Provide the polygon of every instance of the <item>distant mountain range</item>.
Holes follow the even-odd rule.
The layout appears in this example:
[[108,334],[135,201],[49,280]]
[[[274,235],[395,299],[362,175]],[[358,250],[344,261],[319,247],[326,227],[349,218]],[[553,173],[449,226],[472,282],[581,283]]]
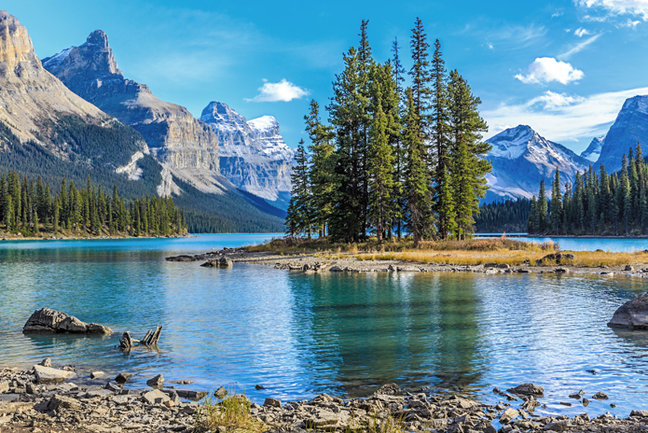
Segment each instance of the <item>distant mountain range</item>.
[[[220,231],[280,231],[287,193],[290,189],[290,167],[293,153],[280,136],[278,122],[269,116],[246,122],[244,134],[234,128],[225,131],[214,118],[207,123],[192,116],[186,108],[158,99],[146,85],[127,79],[119,69],[105,33],[100,30],[92,32],[81,46],[68,48],[40,61],[34,52],[27,30],[10,14],[0,10],[0,164],[28,175],[41,175],[53,182],[64,176],[83,181],[88,175],[108,188],[115,184],[128,194],[152,193],[164,196],[173,195],[177,204],[190,210],[215,217]],[[235,153],[230,149],[235,142],[240,149],[236,163],[232,163]],[[241,116],[230,109],[230,117]]]
[[557,167],[560,171],[562,180],[573,182],[576,173],[585,171],[591,164],[596,170],[603,164],[609,173],[620,169],[623,154],[627,155],[630,147],[635,148],[638,143],[648,143],[648,96],[636,96],[626,100],[615,121],[605,136],[594,138],[585,151],[578,155],[564,146],[545,139],[528,126],[522,125],[508,129],[486,140],[492,145],[492,149],[486,157],[492,162],[493,170],[488,176],[489,191],[483,201],[484,203],[510,198],[524,197],[529,198],[538,194],[539,183],[543,178],[549,186]]

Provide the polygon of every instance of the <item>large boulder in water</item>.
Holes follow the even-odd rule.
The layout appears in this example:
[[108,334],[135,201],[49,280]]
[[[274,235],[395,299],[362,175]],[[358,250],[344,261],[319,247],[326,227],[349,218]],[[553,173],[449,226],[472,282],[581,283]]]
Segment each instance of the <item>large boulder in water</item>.
[[648,329],[648,292],[644,292],[632,300],[627,302],[617,309],[607,326],[632,329]]
[[86,334],[109,335],[114,332],[108,327],[93,323],[88,324],[73,316],[47,308],[43,308],[34,312],[27,321],[23,328],[23,333],[69,333]]

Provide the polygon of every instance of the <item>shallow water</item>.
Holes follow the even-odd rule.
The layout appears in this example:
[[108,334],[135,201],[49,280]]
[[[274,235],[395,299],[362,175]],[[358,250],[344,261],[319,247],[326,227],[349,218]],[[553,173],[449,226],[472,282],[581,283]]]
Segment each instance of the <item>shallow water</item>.
[[[50,355],[56,364],[72,363],[102,370],[134,372],[139,383],[160,372],[167,380],[194,379],[196,389],[212,390],[221,385],[245,393],[259,402],[268,395],[284,400],[308,398],[322,391],[347,396],[365,395],[379,385],[393,381],[405,386],[462,391],[493,402],[492,387],[507,387],[530,381],[545,387],[549,413],[579,414],[585,411],[581,406],[563,407],[557,402],[570,401],[567,395],[584,388],[588,397],[601,390],[611,396],[608,402],[593,401],[587,409],[592,416],[607,411],[625,416],[632,409],[648,407],[648,333],[621,333],[605,326],[616,307],[647,288],[643,279],[578,275],[489,275],[466,273],[405,274],[341,274],[303,275],[262,266],[237,263],[233,269],[207,269],[195,263],[165,262],[166,256],[263,241],[273,235],[206,235],[187,239],[163,240],[53,241],[0,243],[0,365],[32,363]],[[59,309],[82,319],[110,325],[117,333],[109,338],[23,336],[20,329],[31,312],[44,306]],[[164,325],[159,353],[139,350],[125,356],[115,349],[121,332],[129,329],[136,337],[157,324]],[[266,390],[255,391],[255,384],[265,385]]]

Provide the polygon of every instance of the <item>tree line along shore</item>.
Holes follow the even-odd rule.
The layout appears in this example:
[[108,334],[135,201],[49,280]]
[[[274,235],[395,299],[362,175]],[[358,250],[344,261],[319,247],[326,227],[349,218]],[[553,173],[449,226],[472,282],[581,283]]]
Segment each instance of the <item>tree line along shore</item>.
[[184,212],[177,208],[170,197],[144,196],[131,201],[122,198],[115,187],[110,195],[105,193],[100,186],[95,186],[88,180],[85,188],[78,188],[74,183],[63,179],[57,192],[53,193],[50,185],[43,182],[40,177],[36,179],[20,178],[17,172],[10,171],[0,174],[0,235],[9,239],[22,238],[57,237],[65,238],[182,236],[187,234]]

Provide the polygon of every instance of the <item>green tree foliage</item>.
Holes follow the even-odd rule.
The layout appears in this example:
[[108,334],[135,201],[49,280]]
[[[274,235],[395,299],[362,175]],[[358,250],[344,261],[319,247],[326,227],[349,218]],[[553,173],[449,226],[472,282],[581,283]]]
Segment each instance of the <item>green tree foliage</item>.
[[[608,174],[602,165],[597,173],[592,167],[582,173],[577,173],[573,184],[567,183],[560,185],[560,174],[556,172],[552,185],[551,201],[546,209],[539,200],[535,211],[538,217],[534,216],[533,205],[529,219],[529,229],[530,233],[549,234],[567,234],[582,235],[586,234],[609,235],[641,235],[648,234],[648,204],[647,200],[648,184],[648,165],[644,162],[641,147],[639,145],[622,158],[622,167],[619,172]],[[541,216],[545,208],[546,217],[543,221]],[[544,183],[542,183],[540,195],[543,194]]]
[[[448,217],[447,226],[456,239],[464,239],[473,233],[474,216],[479,213],[479,200],[485,196],[487,189],[486,176],[491,170],[491,164],[483,156],[491,149],[490,145],[482,140],[482,133],[486,132],[487,128],[486,122],[479,116],[478,107],[481,102],[479,98],[473,95],[468,84],[455,69],[450,75],[450,81],[448,87],[448,132],[449,140],[448,157],[449,187],[443,187],[450,190],[450,197],[446,199],[445,204],[448,208],[445,212]],[[441,207],[442,202],[436,204]]]
[[313,101],[306,117],[306,131],[311,141],[309,158],[300,150],[296,158],[293,194],[286,221],[286,230],[293,235],[315,231],[321,236],[328,235],[335,241],[358,242],[374,232],[379,242],[395,234],[400,238],[405,226],[416,242],[432,237],[464,239],[473,233],[474,218],[479,211],[479,201],[486,192],[485,176],[490,170],[490,165],[483,157],[490,147],[481,140],[487,126],[476,110],[481,101],[471,93],[470,87],[457,71],[447,74],[440,42],[436,40],[433,61],[428,60],[429,45],[421,20],[417,18],[410,41],[412,64],[409,74],[411,86],[404,89],[405,70],[401,62],[397,41],[392,46],[392,58],[383,63],[374,60],[367,35],[368,21],[361,21],[359,46],[350,48],[343,56],[344,70],[335,77],[331,102],[327,108],[330,126],[321,123],[318,103]]
[[[146,196],[127,202],[118,195],[115,187],[112,197],[106,197],[101,188],[93,185],[88,178],[85,189],[77,189],[74,183],[63,179],[59,191],[52,196],[49,186],[39,177],[36,181],[25,178],[21,179],[15,171],[9,171],[0,175],[0,231],[9,234],[21,233],[24,237],[46,233],[53,235],[101,236],[106,235],[133,236],[164,236],[183,235],[187,233],[186,224],[182,213],[175,205],[171,198],[162,198],[155,196]],[[117,221],[117,225],[113,227],[110,221]]]
[[286,219],[288,233],[293,236],[303,233],[307,233],[310,238],[313,225],[312,200],[309,176],[308,160],[306,154],[303,139],[298,145],[295,157],[295,162],[291,176],[292,184],[291,198]]
[[475,230],[479,233],[520,233],[528,231],[529,216],[531,205],[531,201],[527,199],[509,200],[485,204],[480,207],[480,211],[475,218]]

